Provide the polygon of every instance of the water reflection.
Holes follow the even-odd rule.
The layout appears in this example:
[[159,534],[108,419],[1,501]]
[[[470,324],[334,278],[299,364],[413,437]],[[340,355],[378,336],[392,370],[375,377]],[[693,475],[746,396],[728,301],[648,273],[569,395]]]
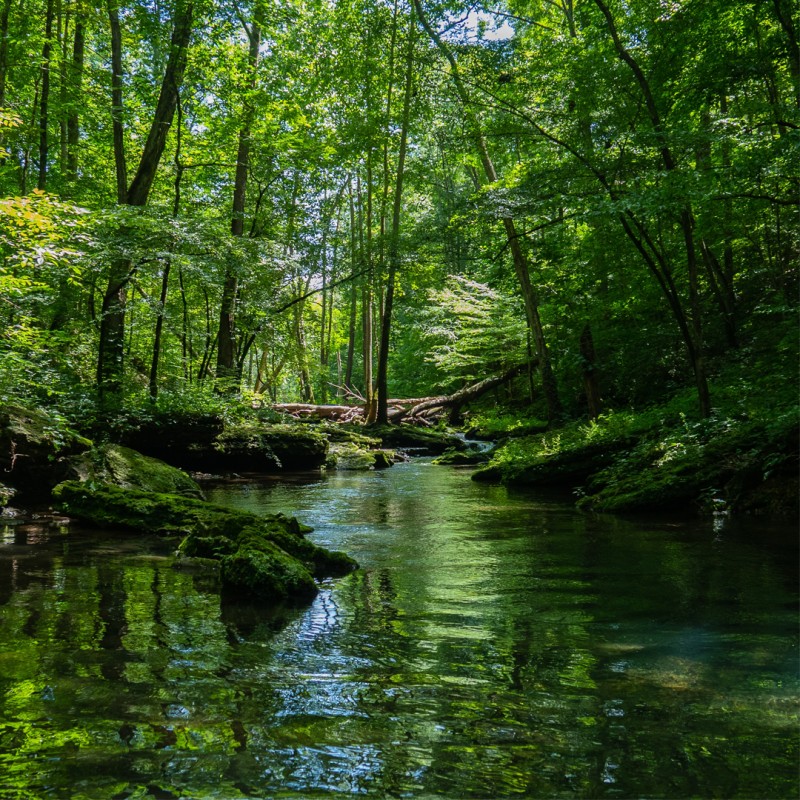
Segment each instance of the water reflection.
[[779,550],[780,530],[767,548],[752,537],[769,534],[759,526],[731,525],[716,534],[712,526],[611,520],[578,515],[563,505],[471,483],[465,473],[416,462],[369,474],[335,473],[329,479],[215,488],[213,499],[253,510],[292,512],[316,527],[315,541],[353,553],[365,568],[324,588],[306,611],[224,606],[198,576],[174,569],[164,542],[77,530],[5,534],[0,549],[0,773],[10,797],[315,797],[363,794],[379,797],[794,797],[797,793],[796,559]]

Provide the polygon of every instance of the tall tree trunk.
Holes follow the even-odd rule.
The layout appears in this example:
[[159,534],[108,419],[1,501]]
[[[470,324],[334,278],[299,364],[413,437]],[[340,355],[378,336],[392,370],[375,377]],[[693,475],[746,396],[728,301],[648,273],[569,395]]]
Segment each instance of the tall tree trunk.
[[[187,60],[189,40],[192,32],[194,0],[185,0],[176,8],[169,56],[151,126],[143,150],[137,171],[122,201],[132,206],[146,206],[179,99],[179,88],[182,82]],[[105,400],[120,394],[122,387],[124,356],[124,335],[127,286],[137,267],[127,259],[118,259],[111,265],[108,284],[103,299],[103,312],[101,322],[97,377],[98,388],[101,399]],[[110,0],[109,9],[115,11],[114,0]],[[113,19],[117,14],[109,13]],[[118,171],[118,192],[120,187]]]
[[[152,401],[157,400],[158,390],[158,374],[163,326],[166,310],[166,306],[172,262],[172,258],[168,257],[164,262],[160,295],[155,327],[149,381],[149,395]],[[177,107],[177,122],[176,145],[174,161],[175,165],[175,177],[172,216],[174,220],[179,216],[181,196],[181,184],[184,168],[181,158],[182,132],[182,118],[180,98]]]
[[299,302],[293,306],[294,324],[294,332],[297,349],[297,361],[299,370],[300,394],[303,402],[314,403],[314,395],[309,370],[307,349],[303,316],[304,302]]
[[[694,234],[694,218],[689,201],[679,213],[679,223],[683,236],[689,283],[689,319],[687,348],[694,374],[701,414],[705,418],[711,415],[711,402],[706,373],[703,339],[702,322],[697,263],[697,252]],[[677,163],[670,148],[666,131],[651,87],[640,65],[624,45],[619,35],[613,15],[604,0],[594,0],[606,20],[618,57],[629,66],[639,87],[656,140],[661,159],[667,172],[674,172],[677,168]]]
[[79,116],[80,96],[84,70],[85,48],[85,31],[83,10],[80,3],[76,9],[72,59],[69,70],[69,83],[67,127],[67,139],[66,172],[68,182],[74,184],[78,176],[78,150],[80,133]]
[[[354,362],[356,331],[357,297],[356,282],[353,278],[350,287],[350,304],[347,359],[345,372],[344,385],[348,391],[352,391],[352,382]],[[358,262],[356,240],[357,233],[356,228],[356,218],[352,186],[350,186],[349,197],[350,235],[351,266],[353,275],[357,272],[357,266]]]
[[56,37],[59,47],[59,60],[60,64],[59,77],[59,143],[60,147],[59,164],[62,178],[66,178],[67,137],[67,121],[66,117],[68,101],[68,49],[69,29],[71,18],[71,4],[62,0],[57,0],[56,15],[57,23],[56,27],[57,33]]
[[374,422],[373,346],[373,292],[374,274],[373,253],[372,249],[373,197],[372,148],[370,147],[367,154],[366,219],[364,228],[365,234],[365,262],[366,272],[362,280],[362,329],[364,394],[367,410],[367,421]]
[[[238,293],[238,279],[235,269],[227,264],[220,308],[216,369],[217,389],[221,391],[234,391],[238,388],[240,371],[236,356],[236,305]],[[249,168],[253,108],[249,97],[246,102],[242,127],[239,132],[232,209],[231,232],[234,237],[243,237],[247,182]],[[248,67],[250,74],[247,91],[252,92],[255,86],[261,36],[260,20],[255,17],[250,26],[245,28],[248,38]]]
[[600,398],[595,361],[595,350],[590,326],[588,322],[584,327],[580,339],[580,350],[582,365],[584,387],[587,404],[589,419],[596,420],[600,413]]
[[50,80],[54,10],[54,0],[47,0],[45,26],[45,39],[42,51],[41,84],[39,120],[39,164],[37,188],[45,191],[47,183],[47,174],[49,151],[48,126],[49,122]]
[[0,9],[0,109],[4,109],[6,102],[6,87],[8,68],[8,52],[9,20],[12,3],[12,0],[3,0]]
[[413,76],[415,29],[415,22],[413,7],[410,14],[406,60],[405,82],[401,128],[393,205],[391,236],[389,246],[389,260],[379,346],[377,385],[377,407],[376,422],[383,425],[388,424],[388,361],[396,275],[399,265],[399,244],[403,183],[413,84]]
[[[502,219],[516,275],[521,290],[528,324],[533,334],[542,382],[543,393],[546,401],[549,419],[553,421],[561,414],[562,408],[539,313],[537,292],[531,281],[527,258],[521,246],[514,219],[506,215]],[[477,117],[471,109],[471,102],[454,55],[425,17],[420,0],[414,0],[414,5],[421,24],[433,42],[449,63],[453,82],[462,105],[467,123],[478,151],[487,180],[492,183],[497,181],[498,177]]]
[[124,145],[123,98],[122,91],[123,77],[122,54],[122,41],[117,0],[108,0],[107,9],[109,18],[111,49],[111,105],[113,146],[118,204],[125,204],[127,200],[127,168]]

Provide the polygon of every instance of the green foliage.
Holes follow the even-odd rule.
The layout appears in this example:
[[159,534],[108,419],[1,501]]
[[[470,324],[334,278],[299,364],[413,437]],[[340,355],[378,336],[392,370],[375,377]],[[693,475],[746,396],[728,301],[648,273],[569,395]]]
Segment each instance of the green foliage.
[[[752,374],[751,364],[746,360],[730,365],[721,380],[714,385],[714,396],[721,402],[710,419],[697,418],[693,395],[687,389],[666,403],[639,411],[608,412],[589,424],[577,422],[538,435],[513,437],[494,453],[485,477],[499,477],[506,482],[530,485],[561,485],[575,491],[582,507],[603,511],[647,511],[661,509],[679,512],[743,510],[765,510],[790,514],[796,506],[799,405],[791,376],[784,374],[782,380]],[[764,497],[759,487],[766,486]]]
[[429,291],[430,305],[423,318],[426,319],[425,335],[428,341],[427,357],[451,382],[455,377],[466,383],[484,378],[486,371],[500,372],[524,361],[526,357],[524,316],[518,302],[484,284],[459,276],[451,276],[443,289]]
[[[693,420],[691,388],[702,362],[708,372],[716,418],[758,417],[759,375],[796,390],[797,267],[800,238],[796,180],[798,113],[794,54],[785,3],[660,3],[653,0],[575,4],[510,0],[498,13],[472,16],[465,5],[423,3],[424,14],[454,50],[471,101],[463,108],[442,55],[417,25],[411,76],[413,95],[400,217],[399,262],[390,348],[389,395],[426,396],[486,377],[528,357],[529,347],[517,276],[503,220],[512,217],[525,254],[566,417],[574,421],[586,417],[585,381],[592,376],[607,415],[577,437],[587,443],[612,441],[624,408],[643,421],[647,407],[677,408]],[[267,401],[345,398],[344,386],[366,395],[367,333],[377,340],[388,269],[410,7],[401,3],[285,4],[268,12],[258,3],[201,8],[179,102],[146,208],[119,205],[111,128],[108,17],[79,5],[56,6],[55,41],[50,48],[48,116],[43,118],[44,1],[9,5],[0,122],[0,403],[23,397],[92,426],[116,419],[211,414],[231,424],[271,419]],[[123,10],[122,108],[117,110],[130,180],[151,124],[169,51],[173,8],[133,2]],[[472,425],[486,435],[536,433],[543,406],[540,389],[519,383],[482,399]],[[122,391],[97,411],[95,391],[100,338],[109,304],[121,302]],[[217,395],[216,365],[223,283],[235,278],[232,393]],[[248,147],[243,237],[230,235],[232,194],[243,143]],[[476,146],[475,125],[486,141],[497,179],[487,174]],[[262,54],[254,67],[246,44],[257,22]],[[654,427],[675,428],[677,412],[665,411]],[[749,362],[752,372],[732,381],[725,372]],[[75,48],[79,21],[84,38],[83,56]],[[505,21],[503,38],[490,32]],[[584,350],[588,330],[595,353]]]

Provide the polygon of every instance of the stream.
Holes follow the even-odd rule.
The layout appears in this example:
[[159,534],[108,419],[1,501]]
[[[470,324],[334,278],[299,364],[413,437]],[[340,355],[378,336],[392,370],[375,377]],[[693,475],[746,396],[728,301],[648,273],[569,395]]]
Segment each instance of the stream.
[[168,544],[153,537],[41,524],[0,523],[0,799],[223,798],[405,797],[410,798],[790,798],[798,797],[798,561],[796,528],[758,520],[626,519],[577,513],[568,501],[470,481],[468,470],[434,466],[423,458],[380,471],[256,478],[208,487],[209,500],[246,510],[291,513],[316,529],[308,538],[356,557],[363,569],[325,585],[311,607],[288,611],[221,604],[204,574],[175,568]]

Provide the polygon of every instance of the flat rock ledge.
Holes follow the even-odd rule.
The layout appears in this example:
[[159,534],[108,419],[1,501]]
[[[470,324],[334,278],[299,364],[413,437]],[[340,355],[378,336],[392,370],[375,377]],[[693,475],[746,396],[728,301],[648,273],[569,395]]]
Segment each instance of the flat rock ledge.
[[181,558],[204,559],[218,569],[223,597],[270,603],[302,603],[310,601],[318,592],[316,580],[348,574],[358,567],[357,562],[345,554],[314,545],[303,535],[312,529],[283,514],[261,516],[214,505],[203,501],[177,495],[120,488],[112,485],[91,486],[75,481],[65,481],[54,488],[53,497],[60,511],[72,517],[99,525],[180,538],[178,553]]

